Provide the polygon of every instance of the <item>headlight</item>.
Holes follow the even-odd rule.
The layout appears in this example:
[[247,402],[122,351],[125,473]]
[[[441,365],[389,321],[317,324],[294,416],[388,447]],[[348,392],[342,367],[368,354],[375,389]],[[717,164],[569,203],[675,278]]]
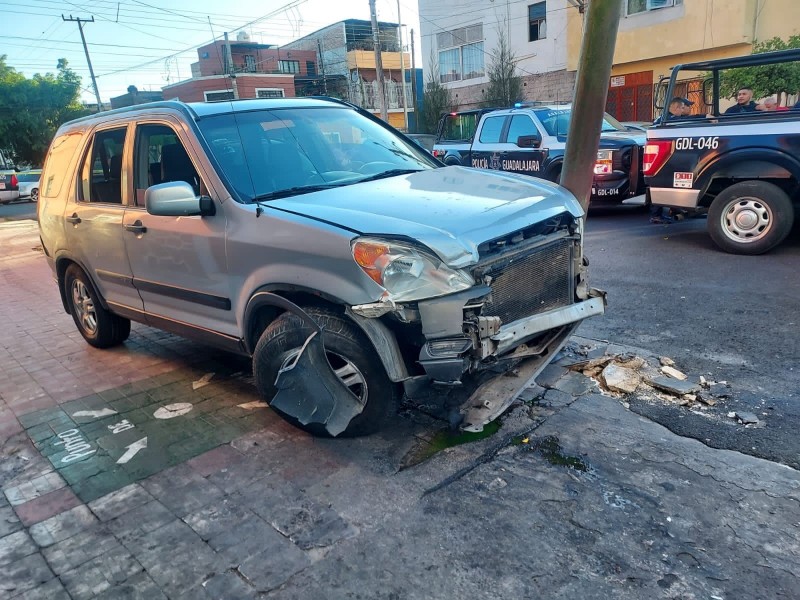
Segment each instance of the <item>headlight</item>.
[[474,285],[473,279],[465,272],[449,268],[437,258],[426,252],[409,244],[371,238],[359,238],[352,243],[352,253],[355,261],[369,277],[388,291],[391,299],[396,302],[409,301],[435,297],[467,289]]
[[594,167],[594,174],[609,174],[613,172],[613,150],[599,150],[597,154],[597,160]]

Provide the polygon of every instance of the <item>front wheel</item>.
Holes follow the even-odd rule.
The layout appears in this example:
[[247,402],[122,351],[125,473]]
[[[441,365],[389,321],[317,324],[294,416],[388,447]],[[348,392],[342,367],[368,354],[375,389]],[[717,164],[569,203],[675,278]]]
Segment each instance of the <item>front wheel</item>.
[[753,180],[736,183],[723,190],[713,201],[708,211],[708,230],[713,241],[724,251],[736,254],[755,255],[767,252],[784,240],[790,232],[793,224],[794,211],[790,198],[781,188],[769,182]]
[[98,348],[106,348],[121,344],[127,339],[130,333],[131,321],[112,313],[103,307],[100,302],[97,294],[87,276],[77,265],[73,264],[67,268],[64,278],[64,284],[70,312],[79,331],[86,341],[91,345]]
[[[352,420],[341,436],[352,437],[370,434],[379,430],[386,420],[396,413],[399,397],[397,386],[391,381],[366,336],[354,324],[330,310],[308,306],[303,310],[323,328],[323,340],[328,361],[340,379],[356,397],[364,410]],[[253,371],[256,385],[263,399],[269,403],[277,392],[275,384],[278,372],[295,358],[312,330],[306,326],[300,318],[290,313],[284,313],[269,325],[260,338],[253,356]],[[315,435],[327,435],[324,427],[318,424],[303,425],[292,416],[276,410],[288,422]]]

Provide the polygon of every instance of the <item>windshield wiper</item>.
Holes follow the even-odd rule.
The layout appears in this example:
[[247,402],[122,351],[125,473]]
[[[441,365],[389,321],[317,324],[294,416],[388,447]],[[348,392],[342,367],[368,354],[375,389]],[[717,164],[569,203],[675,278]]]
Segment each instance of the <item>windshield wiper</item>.
[[338,182],[334,183],[292,187],[254,196],[250,201],[252,203],[258,203],[264,201],[279,199],[291,196],[315,192],[342,186],[346,182]]
[[391,177],[396,176],[404,175],[421,171],[426,169],[393,169],[360,179],[359,179],[351,183],[359,183],[373,181]]

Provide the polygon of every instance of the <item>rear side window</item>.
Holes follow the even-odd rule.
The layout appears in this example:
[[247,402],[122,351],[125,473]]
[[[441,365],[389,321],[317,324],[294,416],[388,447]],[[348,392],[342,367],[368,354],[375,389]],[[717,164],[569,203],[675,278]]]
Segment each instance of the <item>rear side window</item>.
[[498,116],[496,117],[487,117],[481,130],[480,137],[480,143],[499,143],[506,116]]
[[81,171],[79,196],[82,201],[117,204],[122,204],[122,160],[127,128],[100,131],[95,134],[92,146],[86,155]]
[[81,132],[74,132],[56,137],[51,144],[46,158],[41,181],[40,196],[45,197],[55,197],[60,193],[64,179],[69,175],[68,169],[83,136]]
[[457,141],[467,141],[472,139],[476,131],[478,119],[476,114],[473,113],[469,114],[465,114],[445,115],[441,136],[440,140]]

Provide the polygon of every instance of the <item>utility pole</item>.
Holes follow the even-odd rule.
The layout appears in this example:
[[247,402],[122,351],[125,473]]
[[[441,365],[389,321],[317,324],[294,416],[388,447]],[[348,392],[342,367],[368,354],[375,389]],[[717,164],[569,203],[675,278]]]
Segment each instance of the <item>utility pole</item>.
[[100,96],[88,50],[82,27],[82,23],[94,22],[94,16],[90,19],[73,18],[71,14],[69,18],[66,18],[62,13],[62,20],[66,22],[77,22],[85,53],[97,103],[98,112],[102,112],[102,102]]
[[322,75],[323,81],[323,87],[324,95],[328,96],[327,82],[325,72],[325,67],[324,60],[322,52],[322,48],[320,39],[317,39],[318,53],[320,66],[320,70]]
[[377,19],[376,13],[375,0],[369,0],[372,28],[376,69],[377,79],[378,97],[381,113],[381,118],[388,123],[388,117],[382,61],[382,57]]
[[225,66],[224,71],[230,78],[233,96],[234,100],[239,98],[238,89],[238,84],[233,63],[230,41],[228,36],[228,32],[224,32],[225,54]]
[[398,34],[400,46],[400,51],[401,83],[403,106],[405,131],[408,132],[408,104],[407,99],[405,77],[404,55],[402,29],[402,23],[400,13],[400,0],[397,0],[398,20]]
[[416,76],[415,57],[414,30],[413,27],[410,31],[410,44],[412,67],[411,80],[413,109],[415,122],[415,133],[419,131],[419,114],[417,104],[417,95]]
[[572,116],[568,132],[563,168],[561,176],[561,184],[574,194],[586,213],[589,204],[594,168],[597,156],[613,58],[622,6],[621,0],[592,0],[588,5],[586,19],[578,66],[575,93],[571,111]]

